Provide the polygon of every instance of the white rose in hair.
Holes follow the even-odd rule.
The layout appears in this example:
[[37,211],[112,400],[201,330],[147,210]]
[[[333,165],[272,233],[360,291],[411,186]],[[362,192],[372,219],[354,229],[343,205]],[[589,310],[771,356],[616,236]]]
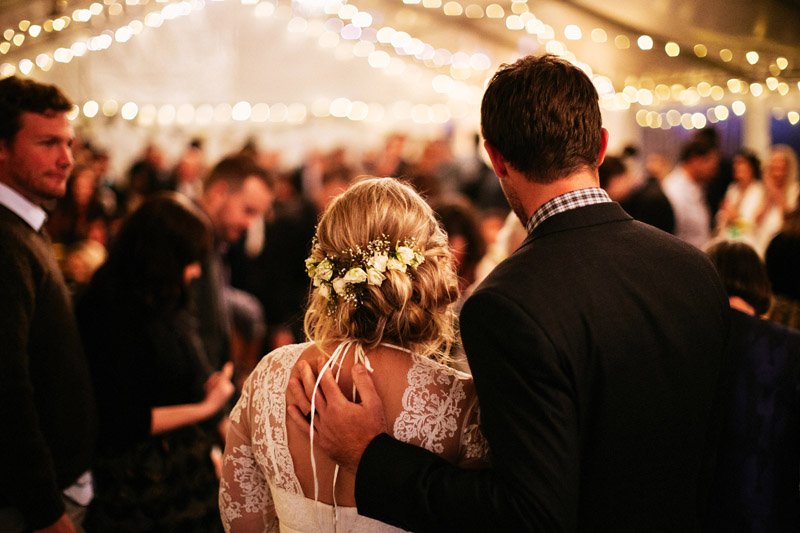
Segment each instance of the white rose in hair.
[[346,289],[348,282],[343,278],[335,278],[332,283],[333,288],[338,295],[343,296],[346,294]]
[[415,251],[414,254],[414,262],[412,266],[416,267],[423,263],[425,260],[425,258],[423,254]]
[[362,283],[367,280],[367,274],[362,268],[358,267],[354,267],[347,271],[344,277],[344,280],[349,283],[354,284]]
[[413,249],[407,246],[398,246],[397,251],[398,259],[406,265],[410,265],[414,259],[415,255]]
[[402,272],[406,272],[407,268],[406,264],[394,258],[389,259],[387,264],[387,268],[391,270],[397,270]]
[[333,264],[327,259],[325,259],[317,265],[315,272],[315,278],[325,281],[330,281],[333,274]]
[[387,267],[387,263],[389,259],[386,254],[374,254],[370,259],[368,263],[372,267],[379,272],[384,272]]
[[380,286],[385,278],[384,274],[383,274],[375,268],[367,268],[367,280],[370,285]]
[[322,284],[319,288],[318,290],[320,295],[327,299],[330,299],[330,289],[329,285],[325,284]]
[[307,272],[310,277],[314,277],[317,264],[317,261],[312,257],[310,257],[305,260],[305,264]]

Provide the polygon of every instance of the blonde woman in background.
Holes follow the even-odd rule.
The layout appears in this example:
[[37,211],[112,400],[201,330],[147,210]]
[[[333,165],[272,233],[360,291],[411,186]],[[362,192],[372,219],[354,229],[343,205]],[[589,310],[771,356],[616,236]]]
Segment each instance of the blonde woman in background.
[[[372,178],[358,182],[331,203],[320,220],[306,267],[313,283],[305,320],[307,335],[312,342],[281,347],[266,356],[251,375],[233,412],[226,446],[220,492],[220,507],[226,531],[397,531],[392,526],[358,515],[355,505],[354,475],[338,468],[335,462],[314,446],[314,425],[309,436],[294,425],[287,425],[287,390],[292,369],[297,365],[318,366],[323,387],[337,387],[352,400],[364,380],[351,370],[356,361],[371,371],[374,386],[384,405],[383,415],[395,438],[427,449],[460,466],[482,466],[488,450],[479,431],[477,401],[471,378],[435,360],[444,358],[455,335],[453,305],[458,299],[457,281],[447,237],[438,224],[431,209],[413,189],[391,178]],[[315,390],[314,402],[325,402],[324,397]],[[303,416],[292,406],[290,416]]]
[[780,144],[772,147],[767,166],[764,175],[764,201],[756,217],[757,230],[755,236],[757,250],[762,257],[770,241],[780,230],[783,224],[785,215],[797,207],[797,200],[800,187],[798,180],[798,163],[797,156],[792,148],[787,145]]

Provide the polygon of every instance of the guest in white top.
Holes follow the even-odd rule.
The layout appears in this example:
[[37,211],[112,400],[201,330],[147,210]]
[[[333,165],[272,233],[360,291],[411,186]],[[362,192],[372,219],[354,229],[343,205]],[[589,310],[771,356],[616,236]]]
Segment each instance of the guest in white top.
[[716,147],[703,141],[691,141],[682,148],[679,163],[665,179],[663,185],[664,192],[672,205],[675,217],[675,235],[685,241],[701,249],[711,237],[711,215],[705,199],[704,188],[708,181],[716,174],[719,163],[719,153]]
[[756,218],[764,201],[764,187],[761,181],[761,166],[759,158],[750,150],[742,149],[735,154],[733,161],[733,176],[735,181],[728,187],[720,209],[716,215],[717,235],[727,239],[739,239],[744,240],[753,245],[755,244],[755,234],[757,229]]

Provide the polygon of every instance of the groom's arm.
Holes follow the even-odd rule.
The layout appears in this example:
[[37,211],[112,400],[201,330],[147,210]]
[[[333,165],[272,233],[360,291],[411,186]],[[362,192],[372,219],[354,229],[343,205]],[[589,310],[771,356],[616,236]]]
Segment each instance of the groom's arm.
[[395,440],[384,434],[371,441],[359,462],[356,480],[356,499],[359,513],[415,531],[484,530],[570,531],[576,529],[580,458],[575,393],[570,370],[554,348],[544,331],[514,303],[496,294],[479,291],[467,301],[461,314],[461,333],[480,401],[482,428],[491,448],[492,468],[479,471],[463,470],[453,466],[430,452]]

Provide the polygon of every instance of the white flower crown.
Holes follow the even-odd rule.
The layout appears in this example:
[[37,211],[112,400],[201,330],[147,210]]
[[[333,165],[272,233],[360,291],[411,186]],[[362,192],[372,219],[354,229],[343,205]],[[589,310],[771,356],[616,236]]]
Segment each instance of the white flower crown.
[[[397,270],[413,277],[409,267],[413,270],[425,261],[424,255],[415,249],[415,240],[397,241],[393,247],[387,236],[383,235],[380,239],[376,239],[368,243],[365,248],[358,247],[342,251],[337,257],[325,256],[320,261],[310,255],[305,261],[306,271],[320,294],[328,300],[328,312],[333,314],[339,297],[357,305],[361,303],[361,297],[367,285],[381,286],[386,277],[385,273],[389,270]],[[312,244],[312,250],[319,248],[316,239]]]

